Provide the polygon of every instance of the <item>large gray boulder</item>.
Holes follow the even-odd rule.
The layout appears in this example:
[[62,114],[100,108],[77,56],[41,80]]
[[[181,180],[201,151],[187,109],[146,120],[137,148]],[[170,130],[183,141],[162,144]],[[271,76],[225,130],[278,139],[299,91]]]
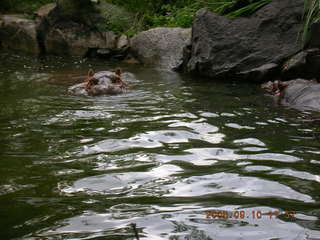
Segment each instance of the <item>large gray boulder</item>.
[[282,69],[282,79],[290,80],[292,79],[299,78],[312,79],[317,78],[315,79],[320,79],[320,71],[319,73],[320,65],[320,49],[318,48],[314,48],[312,49],[308,49],[300,52],[292,57],[283,64]]
[[42,44],[47,54],[77,56],[100,56],[109,58],[115,55],[120,58],[126,53],[128,43],[125,43],[125,37],[119,37],[114,32],[107,30],[111,27],[106,23],[110,22],[112,23],[118,20],[117,16],[121,16],[121,21],[127,20],[129,25],[131,16],[122,9],[113,5],[102,1],[95,3],[89,0],[58,0],[56,7],[51,9],[49,5],[41,11],[41,9],[36,12],[42,21],[39,28]]
[[[266,69],[266,64],[278,64],[299,51],[300,45],[297,40],[299,32],[301,29],[304,0],[273,0],[271,3],[263,7],[250,17],[243,17],[232,19],[215,14],[206,9],[200,10],[197,15],[193,27],[192,45],[189,62],[187,61],[185,68],[188,72],[193,72],[207,76],[217,78],[236,78],[252,80],[252,76],[256,75],[257,71],[263,70],[259,75],[259,81],[263,81],[269,73]],[[276,69],[268,65],[273,72]],[[253,70],[255,74],[250,71]]]
[[183,56],[183,51],[184,47],[190,44],[191,36],[191,29],[177,28],[155,28],[147,31],[141,32],[131,39],[130,43],[131,51],[142,63],[150,65],[155,65],[161,68],[172,69],[177,68],[181,64]]
[[45,41],[46,54],[60,55],[77,56],[84,56],[92,49],[113,49],[116,47],[117,39],[116,35],[112,32],[103,32],[93,31],[80,24],[70,22],[68,25],[57,25],[50,29],[46,36]]
[[3,48],[8,49],[19,51],[30,54],[34,55],[38,55],[40,52],[40,50],[37,39],[37,25],[35,21],[28,19],[21,15],[4,15],[0,17],[0,28],[1,44]]
[[123,9],[103,1],[83,0],[57,0],[56,3],[51,3],[43,6],[34,13],[35,21],[22,15],[6,15],[0,16],[0,48],[17,50],[26,53],[30,53],[35,55],[46,54],[74,56],[100,56],[108,58],[113,58],[122,59],[128,54],[129,42],[126,36],[117,36],[111,29],[120,25],[125,29],[130,27],[133,19],[132,15],[128,13]]
[[95,10],[95,5],[92,1],[88,0],[57,0],[57,8],[55,13],[51,17],[51,22],[56,21],[54,20],[63,21],[67,21],[78,22],[84,24],[93,24],[96,20],[96,13],[99,12]]
[[127,11],[123,8],[106,2],[101,0],[57,0],[57,7],[55,12],[50,16],[50,20],[51,24],[58,21],[68,22],[68,21],[80,23],[84,25],[100,29],[98,30],[104,31],[111,28],[118,27],[116,28],[123,27],[127,29],[131,27],[132,23],[135,19],[135,16]]

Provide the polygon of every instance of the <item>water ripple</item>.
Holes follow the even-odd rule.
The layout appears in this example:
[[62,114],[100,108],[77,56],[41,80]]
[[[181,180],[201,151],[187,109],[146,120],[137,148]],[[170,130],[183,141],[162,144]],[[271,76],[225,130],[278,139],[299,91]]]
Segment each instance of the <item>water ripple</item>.
[[[1,239],[133,239],[132,223],[136,224],[140,239],[197,239],[201,240],[218,239],[320,239],[319,182],[319,156],[318,125],[311,120],[312,115],[276,106],[252,84],[232,82],[203,81],[169,71],[160,71],[144,66],[105,62],[100,60],[51,58],[39,60],[8,54],[0,54],[0,134],[0,202],[2,206]],[[125,70],[123,77],[132,85],[132,90],[122,95],[91,97],[71,96],[66,93],[69,86],[83,80],[88,68],[99,70],[114,69],[120,66]],[[208,211],[226,211],[231,218],[207,218]],[[247,214],[241,218],[234,217],[240,212]]]
[[174,196],[187,197],[230,192],[236,193],[242,196],[260,198],[270,197],[291,199],[306,202],[314,202],[314,200],[309,196],[293,190],[289,187],[279,183],[267,180],[260,179],[253,177],[243,177],[238,174],[224,173],[215,174],[200,176],[195,176],[185,179],[181,182],[168,186],[169,189],[173,189],[165,196]]

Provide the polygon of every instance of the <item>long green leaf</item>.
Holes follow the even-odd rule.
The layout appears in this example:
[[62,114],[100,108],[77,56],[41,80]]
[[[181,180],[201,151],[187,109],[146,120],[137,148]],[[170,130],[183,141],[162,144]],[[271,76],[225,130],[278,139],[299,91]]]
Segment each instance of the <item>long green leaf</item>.
[[320,20],[320,1],[318,0],[306,0],[305,5],[303,21],[304,22],[301,37],[303,47],[306,46],[310,37],[310,29],[313,23],[314,23]]
[[233,18],[246,15],[250,15],[251,14],[260,8],[267,4],[271,2],[273,0],[260,0],[262,1],[255,2],[248,5],[244,7],[232,12],[226,15],[229,17]]

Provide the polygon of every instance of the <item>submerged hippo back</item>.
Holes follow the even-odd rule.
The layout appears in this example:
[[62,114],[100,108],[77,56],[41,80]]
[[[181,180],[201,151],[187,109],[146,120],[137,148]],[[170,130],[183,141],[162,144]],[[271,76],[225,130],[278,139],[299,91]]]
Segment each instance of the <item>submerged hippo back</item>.
[[309,81],[307,82],[293,82],[289,84],[285,90],[284,95],[282,101],[283,104],[289,105],[295,108],[302,110],[315,110],[320,111],[320,84]]

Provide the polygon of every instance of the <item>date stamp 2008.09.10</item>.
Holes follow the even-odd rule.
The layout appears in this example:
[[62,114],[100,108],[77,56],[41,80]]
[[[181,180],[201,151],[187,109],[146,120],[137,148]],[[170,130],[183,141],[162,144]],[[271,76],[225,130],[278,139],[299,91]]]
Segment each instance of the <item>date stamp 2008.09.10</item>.
[[287,211],[289,210],[282,211],[269,211],[251,210],[253,211],[237,210],[230,211],[224,210],[208,210],[203,212],[206,214],[206,219],[256,219],[260,219],[264,218],[273,219],[278,218],[276,217],[281,216],[288,219],[291,218],[291,219],[295,218],[296,211]]

